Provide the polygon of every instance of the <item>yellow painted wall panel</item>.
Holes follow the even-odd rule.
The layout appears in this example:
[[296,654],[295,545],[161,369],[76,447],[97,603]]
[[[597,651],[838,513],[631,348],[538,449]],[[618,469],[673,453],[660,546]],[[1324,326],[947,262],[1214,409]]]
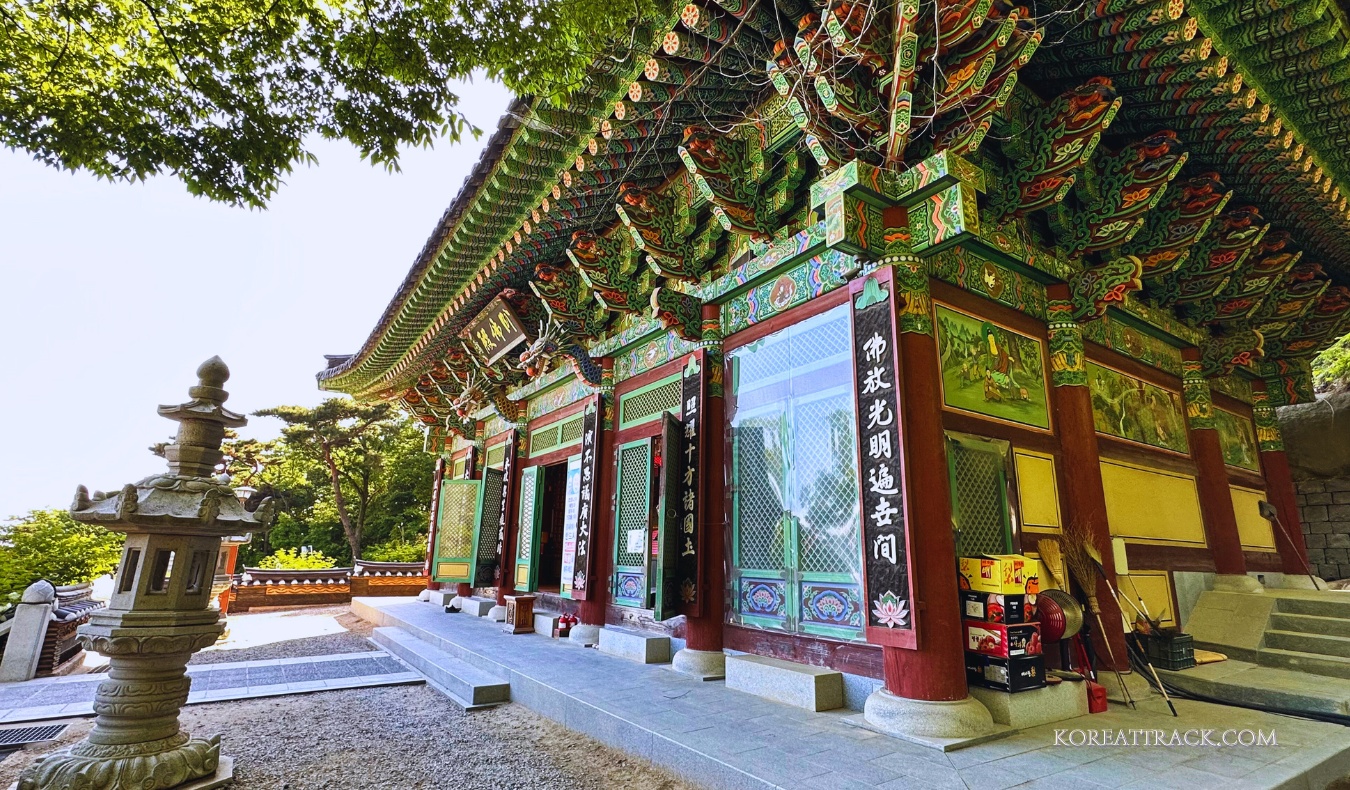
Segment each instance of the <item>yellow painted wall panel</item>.
[[1196,482],[1192,476],[1103,459],[1101,468],[1111,534],[1134,541],[1172,543],[1186,545],[1205,545],[1205,537]]
[[439,562],[436,569],[436,577],[457,578],[467,576],[469,572],[469,563]]
[[[1121,596],[1120,607],[1126,618],[1132,622],[1136,613],[1136,607],[1143,609],[1155,620],[1161,618],[1161,626],[1176,626],[1176,607],[1173,599],[1169,576],[1166,571],[1132,571],[1130,576],[1117,576],[1117,590]],[[1139,598],[1144,600],[1144,605],[1140,607]]]
[[1244,549],[1256,551],[1276,551],[1272,524],[1260,516],[1257,504],[1266,498],[1265,492],[1253,489],[1231,486],[1230,491],[1241,544]]
[[1020,506],[1023,527],[1058,530],[1062,528],[1054,460],[1052,456],[1020,450],[1015,450],[1015,460],[1018,498]]

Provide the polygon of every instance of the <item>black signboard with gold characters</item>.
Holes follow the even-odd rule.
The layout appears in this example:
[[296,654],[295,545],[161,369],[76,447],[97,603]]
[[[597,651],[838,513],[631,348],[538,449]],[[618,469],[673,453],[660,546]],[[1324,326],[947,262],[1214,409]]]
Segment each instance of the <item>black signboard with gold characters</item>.
[[467,326],[460,335],[484,364],[493,365],[514,347],[528,339],[523,327],[514,312],[502,297],[498,296],[491,301]]

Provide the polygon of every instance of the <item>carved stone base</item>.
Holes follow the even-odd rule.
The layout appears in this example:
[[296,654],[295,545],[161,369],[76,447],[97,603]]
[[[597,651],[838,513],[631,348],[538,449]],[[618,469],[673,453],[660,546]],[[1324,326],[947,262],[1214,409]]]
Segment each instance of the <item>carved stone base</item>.
[[162,790],[193,788],[197,790],[224,786],[225,782],[200,784],[198,780],[210,780],[219,775],[228,761],[229,781],[232,781],[232,760],[220,756],[220,735],[207,739],[191,738],[185,732],[159,741],[121,745],[102,745],[83,741],[40,758],[22,772],[16,786],[17,790]]

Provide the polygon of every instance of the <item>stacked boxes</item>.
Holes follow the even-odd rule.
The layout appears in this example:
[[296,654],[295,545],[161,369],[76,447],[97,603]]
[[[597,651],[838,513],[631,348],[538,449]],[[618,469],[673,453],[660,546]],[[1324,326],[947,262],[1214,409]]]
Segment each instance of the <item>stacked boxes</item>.
[[1044,687],[1045,671],[1041,647],[1039,623],[1035,622],[1035,604],[1041,570],[1039,561],[1018,555],[993,555],[960,559],[961,599],[968,683],[1009,692],[1017,692]]

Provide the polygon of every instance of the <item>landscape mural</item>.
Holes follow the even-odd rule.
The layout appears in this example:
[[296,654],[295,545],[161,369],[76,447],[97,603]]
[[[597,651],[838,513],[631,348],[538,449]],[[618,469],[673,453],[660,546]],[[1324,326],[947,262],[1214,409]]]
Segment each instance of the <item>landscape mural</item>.
[[1165,389],[1112,369],[1089,362],[1087,367],[1095,427],[1098,432],[1128,440],[1185,454],[1189,449],[1184,411],[1180,393]]
[[1039,340],[942,305],[936,305],[936,312],[944,404],[948,407],[1047,430],[1050,426],[1042,345]]
[[1214,412],[1215,422],[1225,463],[1234,466],[1256,472],[1260,470],[1257,441],[1252,421],[1235,413],[1216,408]]

